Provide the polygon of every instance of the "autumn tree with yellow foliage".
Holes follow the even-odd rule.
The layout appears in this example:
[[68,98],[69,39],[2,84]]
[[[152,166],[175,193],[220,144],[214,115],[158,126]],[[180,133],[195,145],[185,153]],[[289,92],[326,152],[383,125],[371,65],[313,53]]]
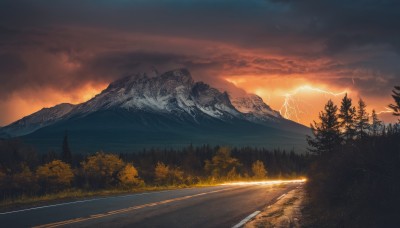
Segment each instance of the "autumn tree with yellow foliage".
[[212,157],[211,161],[206,159],[205,164],[205,170],[215,179],[227,179],[231,180],[237,178],[238,176],[237,170],[241,165],[238,159],[232,157],[230,149],[227,147],[223,147],[219,148],[215,156]]
[[88,157],[85,161],[81,163],[82,169],[83,174],[86,180],[88,185],[93,188],[97,188],[117,186],[132,186],[139,185],[144,182],[139,178],[137,169],[130,163],[126,164],[121,158],[114,154],[109,154],[101,152],[97,152],[97,153],[93,155]]
[[184,180],[184,173],[178,168],[173,168],[168,166],[161,162],[158,162],[155,168],[155,182],[161,185],[173,185],[182,184]]
[[98,152],[93,155],[88,157],[85,161],[81,163],[82,169],[86,178],[87,182],[90,186],[94,188],[105,187],[109,187],[118,183],[118,173],[125,167],[125,163],[115,154],[107,154],[102,152]]
[[125,165],[125,166],[118,174],[118,179],[120,183],[121,186],[128,187],[137,186],[143,184],[144,182],[139,178],[137,169],[131,164],[129,163]]
[[253,178],[256,179],[265,179],[267,175],[267,170],[266,170],[263,162],[259,160],[257,160],[252,164],[252,168]]
[[74,175],[70,166],[70,165],[60,160],[55,160],[43,165],[38,167],[36,171],[36,175],[40,184],[41,184],[42,188],[47,191],[52,190],[57,190],[70,187],[73,179]]

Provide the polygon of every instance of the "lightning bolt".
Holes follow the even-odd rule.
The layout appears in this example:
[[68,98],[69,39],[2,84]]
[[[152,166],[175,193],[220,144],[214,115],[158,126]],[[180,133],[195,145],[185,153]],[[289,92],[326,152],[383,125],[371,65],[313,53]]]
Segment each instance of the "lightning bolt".
[[294,119],[298,122],[300,122],[299,114],[306,113],[299,108],[300,103],[305,104],[305,105],[310,107],[310,105],[294,97],[298,94],[302,92],[315,92],[320,93],[326,95],[335,96],[341,96],[348,92],[346,91],[336,93],[307,85],[296,88],[295,90],[294,90],[284,95],[284,101],[279,111],[281,115],[285,117],[287,119]]
[[390,108],[385,107],[386,110],[380,111],[375,113],[378,115],[385,113],[393,113],[393,110],[389,109]]

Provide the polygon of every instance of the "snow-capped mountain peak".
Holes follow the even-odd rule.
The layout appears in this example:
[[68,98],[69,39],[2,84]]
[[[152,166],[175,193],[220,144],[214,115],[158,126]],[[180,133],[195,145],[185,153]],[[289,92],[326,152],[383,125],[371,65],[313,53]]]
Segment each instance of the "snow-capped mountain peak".
[[194,82],[188,69],[176,69],[151,78],[145,74],[138,74],[122,78],[111,83],[107,88],[90,100],[75,106],[70,104],[61,104],[49,109],[45,109],[24,118],[0,130],[0,134],[7,134],[11,136],[16,136],[30,133],[42,127],[50,125],[60,120],[72,118],[78,119],[93,113],[104,111],[122,110],[133,113],[148,113],[167,116],[174,119],[189,121],[193,123],[199,123],[200,120],[211,119],[222,121],[242,120],[259,123],[265,121],[277,120],[282,118],[279,113],[271,109],[259,96],[251,94],[239,97],[230,97],[227,92],[222,92],[203,82]]
[[170,113],[177,115],[185,114],[195,117],[200,113],[214,117],[223,117],[236,116],[240,114],[231,104],[228,95],[217,90],[202,82],[194,82],[188,70],[184,69],[169,71],[157,77],[148,77],[144,74],[127,77],[123,78],[112,83],[103,92],[87,102],[77,107],[71,114],[87,113],[114,108],[121,108],[132,111],[139,110],[144,111]]
[[270,119],[283,118],[280,114],[280,113],[274,110],[267,105],[262,99],[262,98],[254,94],[247,94],[246,96],[236,97],[231,98],[231,101],[235,108],[242,113],[246,114],[250,114],[252,115],[257,119],[263,119],[261,120]]

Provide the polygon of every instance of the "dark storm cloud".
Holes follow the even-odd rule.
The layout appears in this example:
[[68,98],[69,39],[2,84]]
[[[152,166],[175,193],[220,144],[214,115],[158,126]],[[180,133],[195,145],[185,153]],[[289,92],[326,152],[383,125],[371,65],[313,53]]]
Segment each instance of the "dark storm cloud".
[[[286,15],[290,15],[285,5],[266,2],[258,0],[238,1],[228,0],[230,1],[111,1],[81,1],[77,4],[70,1],[49,1],[45,2],[19,1],[2,1],[0,20],[13,27],[48,27],[73,26],[111,28],[117,30],[129,32],[136,32],[152,34],[212,40],[240,45],[244,47],[265,48],[275,45],[280,45],[285,42],[287,46],[295,45],[294,30],[297,26],[287,23]],[[306,42],[299,38],[296,43]],[[284,25],[279,21],[284,20]]]
[[186,0],[128,1],[84,0],[78,1],[60,0],[56,1],[2,0],[0,5],[0,95],[4,100],[11,94],[27,90],[39,90],[43,88],[53,88],[65,92],[72,92],[81,85],[92,82],[109,82],[121,76],[149,70],[154,66],[161,71],[179,67],[188,67],[196,79],[214,82],[221,80],[216,76],[225,75],[313,75],[312,79],[345,87],[350,85],[365,93],[384,94],[400,81],[400,12],[400,0],[356,0],[352,1],[292,0]]
[[70,1],[2,1],[0,20],[11,26],[35,27],[52,26],[81,26],[111,28],[126,31],[199,38],[216,40],[233,43],[247,47],[254,47],[270,49],[275,45],[281,46],[285,45],[284,51],[305,55],[311,50],[298,46],[323,44],[326,53],[336,53],[350,48],[372,44],[387,44],[399,48],[400,42],[399,15],[400,2],[395,0],[387,1],[378,1],[364,0],[346,1],[342,0],[334,1],[309,0],[295,1],[230,0],[220,1],[93,1],[85,0],[78,3]]
[[[20,57],[14,54],[10,54],[5,53],[1,54],[0,55],[0,77],[6,75],[16,75],[22,72],[26,67],[25,63],[20,59]],[[6,79],[7,78],[2,78],[5,83]]]
[[[35,29],[35,30],[24,28],[18,31],[10,32],[7,39],[2,39],[5,48],[0,51],[0,79],[5,82],[0,84],[0,95],[4,98],[24,90],[40,90],[44,88],[56,88],[60,91],[72,92],[87,83],[96,82],[108,83],[122,76],[133,75],[139,72],[150,72],[154,68],[161,72],[176,68],[187,67],[196,75],[204,75],[212,69],[221,68],[222,64],[221,60],[214,59],[207,55],[201,56],[200,52],[191,53],[195,48],[188,50],[184,48],[181,50],[173,48],[173,52],[159,48],[154,48],[145,41],[128,38],[111,36],[106,35],[107,31],[102,30],[78,32],[74,29]],[[143,42],[137,45],[130,45],[135,42]],[[133,46],[127,49],[125,45]]]
[[400,42],[400,14],[398,13],[400,8],[400,2],[395,0],[385,0],[381,1],[373,0],[361,0],[347,1],[343,0],[333,1],[307,0],[301,1],[274,1],[277,2],[283,2],[291,6],[293,14],[299,17],[308,17],[309,25],[304,31],[305,34],[324,41],[326,45],[326,51],[332,53],[340,52],[352,47],[358,47],[368,45],[380,45],[384,44],[394,46],[399,52]]
[[91,72],[98,76],[104,75],[104,76],[108,75],[114,78],[127,75],[134,75],[139,72],[143,72],[152,75],[154,69],[159,73],[177,68],[187,68],[191,70],[192,74],[198,76],[213,69],[221,67],[221,63],[214,59],[206,58],[202,58],[194,56],[189,56],[184,54],[180,54],[140,51],[118,51],[103,53],[91,59],[85,64],[86,68],[82,70],[87,73]]

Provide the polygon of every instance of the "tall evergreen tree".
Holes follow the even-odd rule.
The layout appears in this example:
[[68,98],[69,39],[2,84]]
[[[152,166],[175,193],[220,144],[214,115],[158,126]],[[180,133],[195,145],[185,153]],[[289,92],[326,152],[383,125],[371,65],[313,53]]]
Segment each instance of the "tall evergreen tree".
[[341,145],[340,128],[341,125],[338,119],[337,112],[338,108],[330,99],[325,106],[323,111],[319,114],[320,123],[313,122],[315,123],[310,125],[313,133],[314,137],[307,136],[307,142],[311,147],[309,150],[314,153],[320,155],[328,154],[332,152],[336,146]]
[[371,133],[373,136],[377,136],[381,130],[382,126],[382,122],[383,121],[379,120],[378,115],[377,115],[375,110],[372,110],[371,119],[372,117],[371,131]]
[[369,115],[366,110],[366,106],[365,102],[361,99],[358,101],[358,105],[356,115],[356,129],[357,137],[360,138],[364,138],[367,134],[370,127],[369,120]]
[[393,92],[392,96],[394,100],[395,104],[390,104],[389,106],[393,111],[393,115],[398,116],[400,116],[400,86],[395,86],[393,91],[392,89],[392,93]]
[[63,161],[70,164],[72,163],[72,155],[69,147],[68,138],[68,134],[69,133],[65,132],[64,139],[63,138],[62,152],[61,157],[62,161]]
[[341,124],[343,135],[345,140],[347,141],[353,139],[355,136],[355,120],[356,110],[354,106],[352,104],[352,99],[347,97],[347,92],[345,96],[343,99],[342,98],[339,116]]

